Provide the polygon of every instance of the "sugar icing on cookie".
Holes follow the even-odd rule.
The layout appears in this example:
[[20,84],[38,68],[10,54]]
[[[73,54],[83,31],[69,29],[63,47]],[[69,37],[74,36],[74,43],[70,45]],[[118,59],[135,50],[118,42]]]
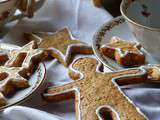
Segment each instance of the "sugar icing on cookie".
[[26,78],[22,77],[24,73],[23,74],[23,69],[20,67],[10,67],[0,66],[0,92],[2,92],[2,94],[7,95],[8,95],[13,92],[18,88],[21,89],[19,88],[24,88],[29,87],[29,86],[28,82]]
[[32,65],[35,63],[33,62],[37,62],[37,63],[41,61],[43,61],[41,60],[45,57],[44,52],[45,51],[40,49],[36,49],[37,47],[37,45],[35,41],[31,41],[31,42],[25,45],[19,49],[15,50],[12,50],[10,54],[10,58],[5,64],[5,66],[12,67],[22,67],[28,69],[29,69],[34,66],[36,65]]
[[[96,71],[98,63],[94,58],[81,58],[73,63],[72,68],[73,69],[82,73],[84,77],[81,77],[81,80],[77,80],[71,83],[65,85],[54,87],[52,87],[48,88],[48,89],[44,95],[45,100],[49,101],[50,102],[57,102],[67,100],[73,98],[75,99],[75,103],[76,117],[77,120],[83,119],[88,120],[99,120],[97,119],[104,120],[103,116],[98,113],[103,110],[101,109],[103,108],[107,109],[106,108],[112,113],[113,117],[115,117],[119,120],[119,119],[124,120],[147,120],[147,118],[135,105],[121,90],[119,86],[131,84],[134,84],[146,82],[147,78],[147,73],[145,69],[141,68],[136,68],[128,69],[120,71],[107,73],[101,73],[97,71]],[[111,117],[108,112],[107,114],[106,112],[107,118]],[[75,74],[75,72],[72,73]]]
[[72,62],[72,58],[73,58],[75,54],[92,54],[93,52],[91,47],[85,43],[74,39],[70,32],[66,27],[65,29],[63,29],[54,33],[48,32],[49,33],[43,32],[35,33],[31,34],[27,33],[25,34],[25,38],[29,39],[30,40],[37,40],[39,43],[39,48],[47,48],[50,52],[50,53],[53,57],[59,59],[57,60],[65,66],[70,66],[68,65]]
[[142,52],[141,50],[141,46],[138,42],[134,41],[134,42],[123,40],[117,37],[112,37],[114,38],[111,38],[110,42],[106,44],[102,45],[102,47],[100,49],[103,55],[104,55],[110,58],[114,59],[120,64],[126,66],[130,66],[128,67],[143,65],[145,62],[145,56]]

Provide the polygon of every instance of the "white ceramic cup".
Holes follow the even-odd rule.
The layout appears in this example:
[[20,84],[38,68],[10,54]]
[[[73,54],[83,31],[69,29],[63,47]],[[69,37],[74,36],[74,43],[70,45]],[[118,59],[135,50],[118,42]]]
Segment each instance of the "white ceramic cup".
[[[12,20],[18,19],[23,17],[21,16],[26,16],[22,14],[24,13],[18,14],[20,15],[15,15],[15,11],[17,10],[16,5],[16,4],[18,0],[0,0],[0,27],[1,27],[8,22]],[[38,0],[36,1],[38,5],[39,2],[43,2],[45,0]],[[37,9],[34,10],[36,10],[40,8],[42,6],[38,6]],[[41,3],[40,5],[42,5]]]
[[160,0],[123,0],[120,7],[122,16],[124,17],[128,24],[130,28],[136,37],[138,42],[139,41],[142,44],[145,49],[152,54],[152,56],[159,60],[160,60],[160,21]]

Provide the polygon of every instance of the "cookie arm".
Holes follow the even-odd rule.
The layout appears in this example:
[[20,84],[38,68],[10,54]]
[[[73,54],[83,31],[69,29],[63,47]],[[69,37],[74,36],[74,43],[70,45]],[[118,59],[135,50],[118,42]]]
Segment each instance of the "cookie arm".
[[71,83],[61,86],[53,87],[49,87],[43,95],[43,97],[46,101],[51,102],[57,102],[64,101],[66,100],[75,98],[77,95],[75,94],[78,94],[78,87],[75,86],[77,86],[77,82],[79,81]]
[[[117,75],[118,77],[113,78],[113,82],[114,82],[121,86],[124,85],[129,85],[143,83],[147,81],[148,74],[147,73],[145,69],[141,68],[132,68],[134,69],[129,69],[121,71],[115,73],[116,77]],[[126,74],[127,72],[127,76]]]

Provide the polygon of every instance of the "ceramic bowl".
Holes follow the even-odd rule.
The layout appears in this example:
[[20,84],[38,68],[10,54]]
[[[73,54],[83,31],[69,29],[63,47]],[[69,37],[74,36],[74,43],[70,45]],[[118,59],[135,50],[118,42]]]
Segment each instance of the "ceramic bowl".
[[1,26],[10,20],[13,16],[15,12],[16,8],[16,0],[1,0],[0,3],[0,26]]
[[[20,1],[18,0],[0,0],[0,27],[2,27],[2,26],[10,21],[19,19],[25,16],[25,13],[21,13],[17,15],[15,15],[16,10],[18,10],[17,7],[17,1]],[[34,12],[40,8],[41,8],[42,4],[43,6],[44,0],[35,0],[35,4],[36,4],[34,11]],[[28,0],[28,2],[31,2],[31,0]]]
[[160,54],[159,50],[160,42],[160,17],[159,10],[160,0],[123,0],[120,7],[123,18],[124,17],[128,24],[132,32],[133,32],[137,39],[143,46],[146,50],[152,54],[152,56],[159,60],[160,60]]

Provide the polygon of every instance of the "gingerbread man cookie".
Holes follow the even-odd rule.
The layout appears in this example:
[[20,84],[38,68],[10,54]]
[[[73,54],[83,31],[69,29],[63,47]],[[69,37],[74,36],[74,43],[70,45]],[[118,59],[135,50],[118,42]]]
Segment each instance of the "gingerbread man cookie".
[[140,110],[140,109],[136,107],[130,99],[123,93],[119,87],[120,85],[124,85],[142,83],[146,81],[147,77],[147,73],[145,69],[141,68],[136,68],[128,69],[120,71],[107,73],[102,73],[98,72],[98,68],[97,67],[98,63],[96,59],[92,58],[82,58],[80,59],[75,61],[72,65],[70,69],[74,69],[73,75],[76,71],[82,73],[82,79],[73,82],[62,86],[52,87],[48,88],[45,94],[44,95],[44,99],[47,101],[53,102],[57,102],[75,98],[75,102],[76,118],[78,120],[82,119],[83,120],[101,120],[105,119],[122,120],[146,120],[147,118]]
[[35,41],[31,41],[31,42],[25,45],[21,48],[16,50],[11,51],[10,55],[10,59],[5,63],[5,66],[12,67],[22,67],[28,69],[26,70],[32,71],[36,65],[33,64],[38,63],[41,61],[42,61],[45,56],[45,51],[41,49],[36,49],[37,47],[37,45]]
[[92,48],[85,43],[77,40],[74,40],[71,34],[67,28],[66,28],[54,33],[37,33],[33,34],[25,33],[25,38],[29,39],[30,40],[35,40],[39,41],[39,48],[45,48],[49,50],[51,55],[55,58],[57,58],[59,62],[63,64],[64,66],[68,66],[72,61],[72,57],[73,58],[75,54],[91,54],[93,53]]
[[139,43],[135,42],[129,42],[121,39],[117,37],[113,37],[113,39],[112,37],[110,43],[108,43],[104,45],[102,45],[102,47],[100,49],[103,55],[105,55],[107,57],[114,59],[120,64],[128,67],[137,66],[145,64],[145,56],[141,51],[141,45]]

